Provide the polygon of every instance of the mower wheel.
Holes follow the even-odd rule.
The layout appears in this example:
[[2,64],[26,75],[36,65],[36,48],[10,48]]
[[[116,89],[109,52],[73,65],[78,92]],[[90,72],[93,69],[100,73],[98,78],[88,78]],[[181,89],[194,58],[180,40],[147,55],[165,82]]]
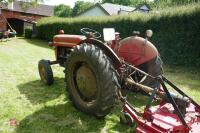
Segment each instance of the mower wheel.
[[50,65],[48,60],[40,60],[38,64],[38,68],[40,77],[42,82],[47,85],[52,85],[54,81],[53,77],[53,73]]
[[116,100],[116,91],[119,86],[116,72],[110,60],[104,53],[100,48],[92,44],[88,44],[84,43],[80,45],[75,47],[74,50],[69,57],[66,63],[66,72],[65,77],[67,85],[66,87],[69,93],[71,99],[76,108],[80,110],[89,114],[91,114],[97,117],[103,117],[109,113],[114,104]]
[[127,113],[123,114],[121,114],[120,117],[120,122],[121,124],[130,125],[134,125],[135,123],[134,119]]

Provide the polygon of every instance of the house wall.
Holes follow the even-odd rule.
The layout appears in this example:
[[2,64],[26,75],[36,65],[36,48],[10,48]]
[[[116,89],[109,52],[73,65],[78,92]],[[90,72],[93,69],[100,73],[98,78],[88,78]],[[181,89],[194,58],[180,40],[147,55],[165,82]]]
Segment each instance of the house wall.
[[1,14],[0,15],[0,31],[2,31],[6,29],[7,25],[5,22],[5,20]]
[[100,7],[96,6],[95,7],[85,12],[84,12],[77,17],[82,16],[107,16],[107,15]]

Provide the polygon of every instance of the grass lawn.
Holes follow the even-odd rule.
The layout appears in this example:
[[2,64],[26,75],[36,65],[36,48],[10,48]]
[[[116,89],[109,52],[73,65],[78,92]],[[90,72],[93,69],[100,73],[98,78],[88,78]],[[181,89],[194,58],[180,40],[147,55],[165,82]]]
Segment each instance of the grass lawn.
[[[13,132],[22,133],[49,133],[72,132],[76,133],[81,132],[103,132],[133,132],[133,127],[122,125],[119,122],[120,107],[116,105],[110,114],[103,119],[97,119],[76,110],[73,106],[65,92],[63,68],[58,67],[57,65],[53,66],[55,81],[54,85],[48,86],[43,85],[40,81],[37,68],[37,64],[40,59],[54,59],[54,51],[50,48],[48,48],[47,43],[39,40],[26,40],[22,38],[14,38],[7,42],[0,42],[0,114],[0,132],[7,133]],[[165,75],[197,101],[200,103],[200,71],[178,67],[173,67],[165,66]],[[147,97],[137,94],[131,93],[130,95],[131,102],[137,107],[141,108],[145,102],[141,102],[142,99]],[[10,119],[17,119],[17,126],[12,126],[8,123]]]

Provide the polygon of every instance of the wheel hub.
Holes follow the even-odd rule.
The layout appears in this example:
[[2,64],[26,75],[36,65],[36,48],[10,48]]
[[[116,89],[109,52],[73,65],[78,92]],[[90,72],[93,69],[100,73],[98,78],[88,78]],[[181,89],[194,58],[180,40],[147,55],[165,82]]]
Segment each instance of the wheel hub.
[[41,78],[45,83],[46,81],[46,77],[45,68],[42,66],[40,66],[40,70]]
[[81,94],[83,99],[88,100],[93,100],[95,98],[97,90],[97,87],[96,78],[94,74],[90,68],[86,65],[82,65],[81,68],[80,66],[76,73],[76,81],[78,88],[79,93]]

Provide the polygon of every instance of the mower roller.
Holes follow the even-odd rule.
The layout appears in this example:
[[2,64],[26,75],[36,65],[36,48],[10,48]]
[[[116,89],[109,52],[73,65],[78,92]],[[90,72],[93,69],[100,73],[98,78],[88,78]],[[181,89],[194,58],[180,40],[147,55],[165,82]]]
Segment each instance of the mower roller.
[[[53,72],[50,65],[58,64],[64,68],[66,88],[75,107],[84,112],[99,117],[103,117],[108,114],[117,100],[121,101],[122,107],[122,115],[120,118],[121,122],[134,125],[136,133],[161,133],[165,132],[176,133],[186,133],[191,132],[196,133],[200,127],[200,106],[191,98],[184,93],[184,92],[163,76],[162,67],[162,61],[156,48],[149,40],[153,33],[150,29],[146,31],[145,38],[139,37],[139,32],[134,31],[132,36],[121,39],[119,33],[112,28],[103,29],[104,41],[101,36],[101,33],[89,28],[83,28],[80,30],[83,35],[66,35],[62,29],[59,34],[54,36],[53,41],[49,43],[49,46],[53,46],[55,50],[56,61],[40,60],[38,66],[40,76],[42,81],[47,85],[53,84]],[[138,112],[126,99],[126,90],[142,92],[149,96],[146,106],[143,113]],[[174,89],[175,93],[170,92],[167,86],[169,86]],[[158,105],[152,105],[153,101],[157,101]]]

